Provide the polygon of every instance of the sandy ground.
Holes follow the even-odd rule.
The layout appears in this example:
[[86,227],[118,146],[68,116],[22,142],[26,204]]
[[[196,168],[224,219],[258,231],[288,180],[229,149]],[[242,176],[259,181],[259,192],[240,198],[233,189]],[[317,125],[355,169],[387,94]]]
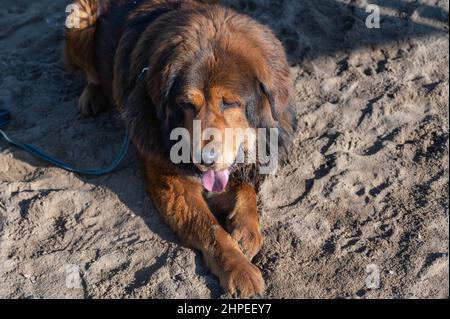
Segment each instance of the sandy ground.
[[[425,0],[413,1],[371,0],[381,6],[381,29],[366,29],[366,0],[301,0],[227,0],[228,4],[270,25],[284,42],[289,55],[295,85],[299,126],[291,156],[291,163],[264,184],[260,197],[263,232],[266,244],[255,260],[263,272],[267,285],[266,298],[440,298],[449,296],[449,200],[448,196],[449,146],[448,0]],[[217,279],[206,270],[198,254],[179,245],[175,236],[161,221],[144,193],[140,170],[131,151],[121,171],[98,178],[86,178],[52,167],[0,141],[0,298],[223,298]],[[76,101],[83,84],[81,79],[65,72],[60,62],[66,1],[0,0],[0,106],[12,109],[14,119],[7,131],[16,138],[39,145],[50,153],[84,167],[101,166],[109,163],[119,148],[123,132],[115,114],[102,115],[99,119],[83,119],[77,112]]]

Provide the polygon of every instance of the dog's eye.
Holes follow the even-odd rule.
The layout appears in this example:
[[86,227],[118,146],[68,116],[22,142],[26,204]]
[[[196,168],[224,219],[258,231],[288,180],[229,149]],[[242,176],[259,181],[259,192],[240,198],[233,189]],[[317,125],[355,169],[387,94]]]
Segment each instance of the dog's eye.
[[226,110],[232,108],[239,108],[241,105],[241,103],[239,102],[234,101],[234,102],[222,100],[222,102],[221,106],[222,110]]

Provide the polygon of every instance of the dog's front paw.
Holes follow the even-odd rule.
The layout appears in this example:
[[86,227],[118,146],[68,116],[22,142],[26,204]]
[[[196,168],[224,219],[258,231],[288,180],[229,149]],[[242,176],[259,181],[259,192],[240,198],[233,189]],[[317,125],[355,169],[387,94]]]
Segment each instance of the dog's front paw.
[[222,287],[227,290],[227,292],[233,295],[237,294],[241,298],[247,298],[263,294],[265,287],[264,280],[259,269],[248,261],[242,255],[242,259],[228,264],[220,279]]
[[228,229],[233,239],[238,243],[242,250],[249,260],[252,260],[255,255],[260,251],[263,245],[263,240],[258,223],[242,220],[236,216],[228,221],[227,229]]

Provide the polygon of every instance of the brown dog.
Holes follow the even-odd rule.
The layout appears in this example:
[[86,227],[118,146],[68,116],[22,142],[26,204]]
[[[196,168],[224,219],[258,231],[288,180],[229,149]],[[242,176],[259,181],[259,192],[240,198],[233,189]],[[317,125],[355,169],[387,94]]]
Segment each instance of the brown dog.
[[[173,0],[76,0],[78,23],[74,28],[66,29],[65,61],[69,67],[85,72],[87,84],[79,100],[80,112],[86,116],[95,115],[114,104],[120,112],[143,161],[148,194],[168,225],[175,231],[184,244],[202,252],[205,261],[213,273],[219,277],[222,287],[230,293],[240,293],[241,298],[263,293],[264,283],[260,270],[250,262],[261,248],[263,241],[259,227],[256,190],[261,179],[257,172],[258,164],[232,165],[241,149],[247,151],[248,143],[236,140],[221,151],[204,154],[201,162],[194,164],[174,164],[169,155],[174,143],[170,138],[172,129],[183,127],[193,136],[193,120],[199,120],[202,128],[214,128],[222,132],[229,128],[279,128],[278,145],[284,150],[293,127],[290,99],[291,84],[287,60],[282,46],[270,30],[249,17],[212,3],[217,1]],[[219,223],[220,216],[226,216],[224,226]]]

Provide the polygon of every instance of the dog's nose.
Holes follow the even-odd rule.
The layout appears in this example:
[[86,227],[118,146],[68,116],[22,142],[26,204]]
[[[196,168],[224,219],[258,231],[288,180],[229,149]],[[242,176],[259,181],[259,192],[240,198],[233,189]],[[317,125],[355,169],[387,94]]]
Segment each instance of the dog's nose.
[[208,166],[212,166],[217,160],[219,155],[218,152],[213,149],[202,150],[202,161],[203,165]]

